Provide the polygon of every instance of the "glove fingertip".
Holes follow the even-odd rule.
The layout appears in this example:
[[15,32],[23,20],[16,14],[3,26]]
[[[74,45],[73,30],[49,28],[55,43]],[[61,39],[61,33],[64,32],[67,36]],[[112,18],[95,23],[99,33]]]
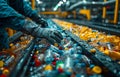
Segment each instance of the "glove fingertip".
[[57,38],[60,38],[62,41],[63,37],[62,34],[60,32],[56,32],[55,35],[59,37]]

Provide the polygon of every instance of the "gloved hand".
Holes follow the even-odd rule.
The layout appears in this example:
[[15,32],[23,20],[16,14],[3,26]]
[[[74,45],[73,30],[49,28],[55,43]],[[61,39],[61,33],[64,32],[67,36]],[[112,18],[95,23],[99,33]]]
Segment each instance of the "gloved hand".
[[39,15],[35,15],[32,19],[34,21],[38,24],[42,26],[41,27],[45,28],[48,27],[48,24],[46,20],[40,16]]
[[42,28],[36,24],[30,21],[26,21],[25,25],[23,27],[23,32],[28,33],[26,34],[30,34],[35,37],[46,38],[49,42],[53,44],[57,42],[58,43],[60,43],[63,38],[60,32],[56,30],[46,28]]
[[46,19],[40,18],[37,20],[36,19],[36,23],[42,25],[40,26],[44,28],[48,27],[48,25],[47,21],[44,20]]

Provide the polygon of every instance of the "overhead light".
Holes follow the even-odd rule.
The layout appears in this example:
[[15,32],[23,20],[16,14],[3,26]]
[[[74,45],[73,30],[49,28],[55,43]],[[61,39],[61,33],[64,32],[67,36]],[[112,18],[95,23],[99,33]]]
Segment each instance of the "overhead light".
[[58,4],[52,9],[55,11],[67,0],[62,0],[58,2]]
[[61,0],[57,5],[57,6],[61,6],[63,3]]
[[63,2],[66,2],[66,0],[63,0]]
[[86,3],[86,0],[83,0],[84,3]]
[[66,4],[68,7],[70,5],[70,1],[67,1]]
[[45,11],[45,8],[42,8],[42,11]]
[[52,9],[55,11],[60,7],[58,6],[57,6]]
[[61,1],[58,3],[61,5],[64,3]]
[[39,0],[36,0],[38,4],[42,4],[43,2]]

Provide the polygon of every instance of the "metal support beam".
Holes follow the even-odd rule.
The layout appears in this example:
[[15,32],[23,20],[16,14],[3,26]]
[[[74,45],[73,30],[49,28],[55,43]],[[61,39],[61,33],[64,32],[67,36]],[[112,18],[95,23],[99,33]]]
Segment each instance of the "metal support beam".
[[13,36],[14,32],[12,29],[8,28],[7,27],[8,34],[10,37]]
[[23,74],[20,73],[22,72],[24,68],[23,68],[28,60],[28,58],[29,58],[31,53],[32,53],[34,46],[35,42],[34,38],[27,46],[25,50],[23,51],[26,53],[22,54],[22,57],[18,60],[16,65],[15,66],[12,70],[9,76],[7,77],[19,77]]
[[103,2],[93,2],[95,1],[91,2],[85,1],[80,1],[70,6],[70,8],[68,8],[68,12],[69,11],[73,10],[77,8],[81,8],[81,6],[91,6],[95,8],[96,7],[103,7],[109,5],[110,5],[116,2],[116,0],[109,0],[111,1]]
[[118,17],[119,7],[119,3],[120,1],[118,0],[116,0],[115,8],[114,13],[114,22],[113,20],[114,24],[117,24],[118,22]]
[[31,3],[32,9],[35,9],[35,0],[31,0]]
[[[106,9],[107,11],[106,7],[103,7],[103,13],[102,18],[105,19],[106,17]],[[107,0],[104,0],[105,3]]]

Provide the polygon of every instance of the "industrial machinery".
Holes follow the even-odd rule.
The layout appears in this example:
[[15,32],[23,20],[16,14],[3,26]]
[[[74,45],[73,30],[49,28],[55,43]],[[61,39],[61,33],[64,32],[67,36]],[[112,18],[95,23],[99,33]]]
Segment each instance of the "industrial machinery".
[[[31,5],[33,9],[39,9],[39,13],[45,17],[47,17],[46,21],[48,22],[48,28],[56,29],[57,30],[62,34],[63,38],[63,39],[60,44],[56,43],[53,45],[49,43],[49,41],[43,38],[35,38],[29,35],[27,35],[21,32],[17,32],[13,30],[9,29],[7,29],[10,37],[9,38],[10,48],[8,49],[3,49],[0,53],[0,77],[120,77],[120,39],[119,8],[120,10],[119,5],[120,0],[57,0],[52,2],[49,0],[30,0],[31,1]],[[112,18],[113,20],[109,19]],[[49,5],[52,4],[54,5]]]
[[[87,42],[82,39],[81,39],[76,35],[70,32],[73,28],[70,30],[64,30],[67,28],[60,27],[64,24],[61,24],[61,26],[58,25],[60,21],[58,23],[58,20],[52,20],[48,19],[49,25],[54,25],[49,27],[50,28],[54,28],[60,31],[62,34],[64,38],[60,44],[54,43],[56,44],[52,45],[46,40],[42,38],[32,38],[31,36],[23,35],[22,35],[20,39],[15,40],[14,43],[12,43],[10,50],[6,50],[2,52],[1,51],[0,61],[1,72],[2,71],[1,77],[3,77],[3,75],[10,77],[48,77],[46,76],[53,77],[68,77],[73,76],[73,77],[77,76],[79,77],[83,76],[87,77],[92,76],[99,77],[104,77],[108,76],[115,77],[119,77],[120,75],[120,70],[119,59],[117,56],[116,60],[114,60],[89,44],[87,44]],[[11,53],[8,51],[12,51],[12,53]],[[70,24],[67,25],[70,26]],[[20,33],[19,33],[20,35],[22,34]]]

